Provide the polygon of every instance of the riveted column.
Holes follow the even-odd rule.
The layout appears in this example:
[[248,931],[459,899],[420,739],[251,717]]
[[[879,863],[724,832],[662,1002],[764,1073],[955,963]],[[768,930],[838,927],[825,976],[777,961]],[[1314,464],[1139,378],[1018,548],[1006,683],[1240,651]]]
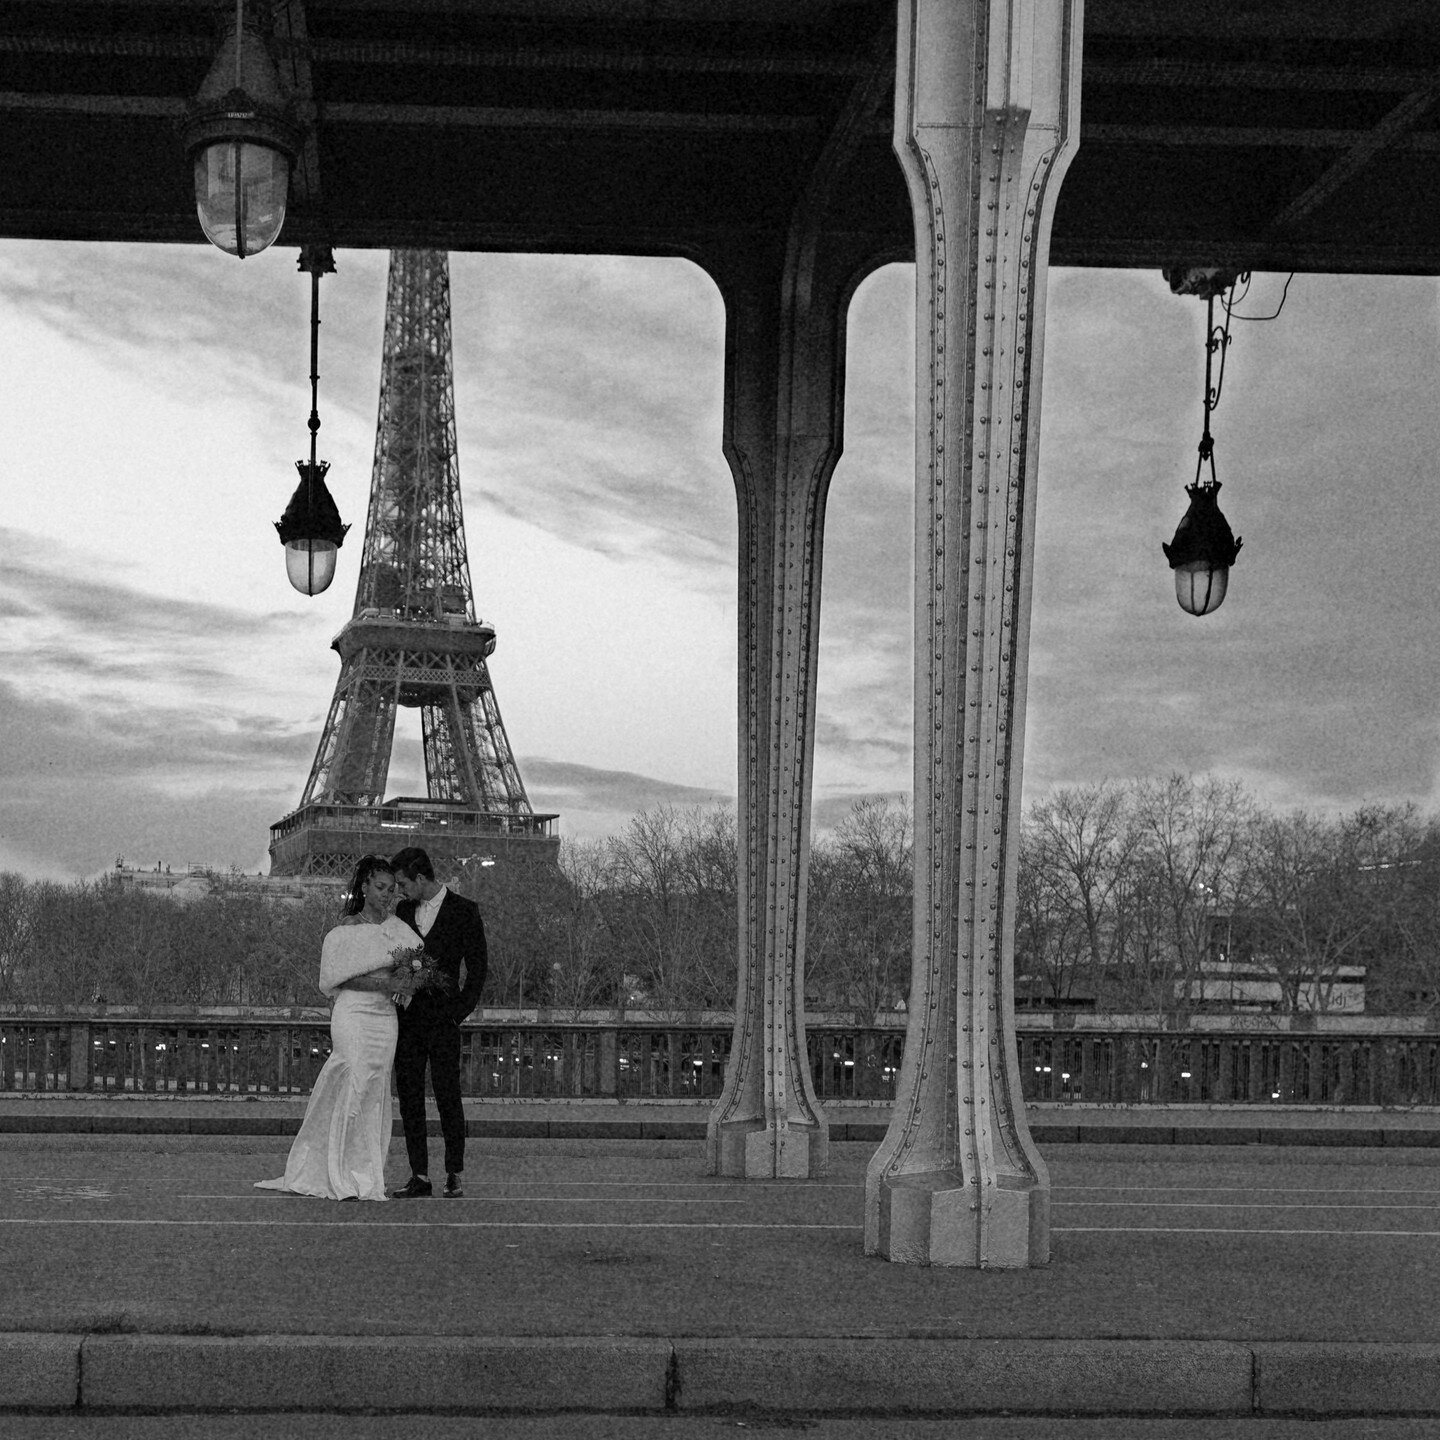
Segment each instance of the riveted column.
[[917,289],[917,450],[914,957],[906,1047],[891,1125],[867,1172],[865,1249],[899,1262],[1017,1268],[1047,1262],[1049,1179],[1026,1126],[1016,1058],[1013,1010],[1013,935],[1044,302],[1050,224],[1059,180],[1079,138],[1080,0],[899,0],[895,148],[906,176],[915,220]]
[[847,225],[829,226],[832,198],[845,191],[848,160],[872,134],[874,117],[890,87],[893,65],[887,34],[881,34],[818,154],[782,242],[730,247],[709,266],[726,300],[725,451],[735,480],[740,530],[739,651],[739,954],[735,1025],[724,1087],[709,1124],[707,1147],[710,1172],[755,1178],[804,1177],[823,1174],[828,1160],[828,1127],[814,1092],[804,1037],[804,962],[822,545],[826,495],[842,446],[846,310],[857,284],[886,257]]
[[727,302],[726,451],[735,479],[740,518],[739,672],[739,966],[735,1027],[725,1086],[708,1126],[709,1171],[752,1178],[807,1177],[823,1173],[828,1159],[828,1128],[815,1096],[806,1051],[804,1023],[804,948],[822,542],[826,493],[842,444],[844,314],[861,272],[854,258],[810,230],[792,237],[784,256],[754,256],[717,277]]

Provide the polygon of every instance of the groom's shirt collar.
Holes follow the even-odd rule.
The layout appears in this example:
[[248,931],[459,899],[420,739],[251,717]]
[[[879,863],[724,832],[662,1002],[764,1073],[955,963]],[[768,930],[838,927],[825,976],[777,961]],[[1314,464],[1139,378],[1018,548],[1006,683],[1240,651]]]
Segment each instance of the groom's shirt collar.
[[417,906],[415,914],[416,923],[421,935],[426,935],[431,927],[442,903],[448,892],[445,886],[441,885],[429,899],[421,902]]

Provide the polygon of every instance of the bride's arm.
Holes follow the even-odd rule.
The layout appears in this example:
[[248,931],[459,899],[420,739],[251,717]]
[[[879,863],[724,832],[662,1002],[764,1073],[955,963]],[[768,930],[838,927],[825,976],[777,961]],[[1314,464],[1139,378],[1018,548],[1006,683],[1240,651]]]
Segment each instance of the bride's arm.
[[342,989],[388,994],[408,994],[413,986],[409,975],[399,975],[392,964],[376,964],[376,948],[366,944],[358,946],[350,939],[354,934],[353,930],[338,927],[327,934],[322,949],[320,989],[332,997]]
[[355,976],[341,982],[337,988],[394,995],[395,994],[408,995],[414,991],[415,977],[409,968],[394,967],[380,969]]
[[399,982],[401,978],[394,969],[382,969],[352,977],[340,982],[337,988],[360,991],[386,993],[398,993],[400,989]]

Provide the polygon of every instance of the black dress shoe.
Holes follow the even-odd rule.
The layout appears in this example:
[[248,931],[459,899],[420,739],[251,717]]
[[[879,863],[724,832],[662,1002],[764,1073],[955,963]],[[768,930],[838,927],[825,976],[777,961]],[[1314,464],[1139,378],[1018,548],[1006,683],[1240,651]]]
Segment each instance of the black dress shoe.
[[390,1193],[392,1199],[430,1198],[433,1193],[431,1182],[412,1175],[407,1184],[403,1187]]
[[442,1198],[463,1198],[463,1191],[460,1174],[453,1173],[447,1173],[446,1183],[442,1193]]

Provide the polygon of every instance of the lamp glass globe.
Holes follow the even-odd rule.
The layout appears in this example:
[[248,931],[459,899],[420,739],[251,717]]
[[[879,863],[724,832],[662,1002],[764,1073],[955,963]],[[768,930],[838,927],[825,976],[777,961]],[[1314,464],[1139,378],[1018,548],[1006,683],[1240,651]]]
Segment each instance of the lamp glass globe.
[[328,588],[334,576],[338,558],[338,547],[331,541],[320,539],[297,539],[284,545],[288,580],[296,590],[308,595],[316,595]]
[[242,141],[222,140],[196,151],[194,166],[195,189],[198,218],[207,237],[217,247],[242,259],[268,247],[278,235],[285,219],[291,163],[285,154],[268,146]]
[[1177,599],[1182,609],[1191,615],[1200,616],[1212,613],[1220,607],[1226,595],[1229,567],[1212,565],[1209,561],[1199,560],[1180,565],[1173,570]]

